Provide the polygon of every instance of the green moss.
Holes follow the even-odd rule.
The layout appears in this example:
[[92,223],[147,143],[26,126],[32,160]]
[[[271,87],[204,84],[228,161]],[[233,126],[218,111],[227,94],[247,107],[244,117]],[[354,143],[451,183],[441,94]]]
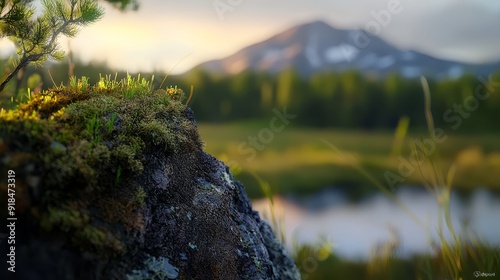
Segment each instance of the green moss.
[[[19,104],[15,110],[0,110],[0,161],[6,164],[0,172],[6,172],[6,168],[18,170],[18,181],[33,175],[41,179],[36,187],[40,192],[40,197],[29,202],[41,212],[37,217],[42,230],[52,233],[60,232],[72,235],[71,243],[80,250],[101,255],[120,254],[126,251],[126,244],[134,241],[124,235],[123,227],[127,233],[141,228],[143,223],[140,212],[147,196],[143,188],[129,183],[144,170],[145,153],[158,150],[164,153],[175,153],[199,149],[201,144],[196,128],[182,116],[186,108],[182,101],[183,92],[179,89],[152,90],[151,83],[139,77],[115,81],[104,78],[95,86],[90,86],[86,80],[73,80],[71,88],[59,87],[33,96],[25,103]],[[29,193],[27,184],[19,181],[19,186]]]
[[64,206],[68,209],[49,207],[42,217],[40,219],[40,225],[45,231],[49,232],[57,230],[67,233],[71,238],[71,240],[80,250],[92,252],[97,252],[101,254],[109,254],[109,252],[120,253],[124,252],[124,247],[121,241],[104,227],[100,228],[92,224],[91,218],[86,210],[74,205],[70,208],[68,204]]
[[142,206],[144,204],[147,197],[147,195],[142,186],[139,186],[136,191],[135,194],[135,198],[137,203],[138,203]]
[[89,220],[88,214],[81,211],[75,209],[67,210],[57,209],[49,206],[47,213],[41,220],[40,224],[44,229],[49,231],[53,229],[54,226],[58,226],[65,231],[68,231],[73,228],[80,228],[87,224]]
[[149,142],[156,146],[162,146],[175,152],[176,150],[175,142],[175,138],[171,130],[164,124],[156,120],[152,121],[147,123],[141,123],[139,127],[139,133],[144,139],[148,139],[148,143]]
[[133,146],[126,144],[121,144],[112,150],[112,154],[114,159],[115,159],[115,163],[134,174],[140,173],[143,169],[143,165],[141,161],[137,158],[142,151]]

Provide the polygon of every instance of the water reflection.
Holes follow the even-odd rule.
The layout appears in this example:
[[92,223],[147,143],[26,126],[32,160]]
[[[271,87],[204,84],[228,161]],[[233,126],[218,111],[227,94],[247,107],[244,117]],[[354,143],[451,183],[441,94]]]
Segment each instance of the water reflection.
[[[389,241],[391,237],[390,228],[397,229],[400,242],[398,253],[402,257],[417,253],[431,252],[431,240],[438,241],[439,217],[440,209],[435,196],[423,190],[409,187],[400,189],[395,195],[398,200],[417,217],[421,225],[411,218],[408,213],[401,209],[398,205],[382,194],[378,194],[358,202],[349,202],[343,193],[334,189],[330,189],[309,197],[303,198],[290,197],[286,198],[276,197],[274,201],[276,214],[278,219],[284,219],[284,226],[287,246],[291,249],[291,243],[293,238],[299,241],[313,244],[317,243],[319,236],[323,235],[334,244],[334,250],[339,256],[351,259],[365,259],[370,256],[370,251],[378,244]],[[484,188],[473,192],[468,198],[461,197],[456,193],[452,193],[450,203],[452,222],[459,234],[473,234],[484,239],[491,245],[500,245],[500,198]],[[265,199],[253,201],[253,207],[265,217],[269,217],[269,201]],[[444,224],[444,234],[450,241],[450,233]]]

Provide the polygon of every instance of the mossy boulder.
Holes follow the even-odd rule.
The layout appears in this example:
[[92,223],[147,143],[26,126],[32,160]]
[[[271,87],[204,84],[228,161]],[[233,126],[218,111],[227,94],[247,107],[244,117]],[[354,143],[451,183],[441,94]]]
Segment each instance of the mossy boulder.
[[[298,271],[270,228],[252,208],[243,186],[233,178],[224,164],[204,152],[192,111],[182,103],[182,91],[177,89],[132,91],[109,90],[105,87],[85,87],[73,88],[60,87],[36,95],[13,110],[0,112],[0,154],[1,174],[7,174],[8,170],[15,172],[16,262],[15,279],[300,279]],[[7,201],[7,180],[0,182],[2,201]],[[1,242],[2,252],[6,252],[9,244]],[[6,220],[8,214],[2,211],[2,220]]]

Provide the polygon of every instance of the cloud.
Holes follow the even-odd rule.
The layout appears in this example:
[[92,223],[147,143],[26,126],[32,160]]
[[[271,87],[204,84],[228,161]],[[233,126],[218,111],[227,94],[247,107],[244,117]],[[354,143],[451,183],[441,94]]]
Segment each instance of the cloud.
[[[246,0],[235,1],[218,0],[233,7],[226,12],[222,21],[213,5],[215,0],[150,0],[141,2],[140,9],[136,12],[121,12],[106,5],[106,14],[102,20],[81,30],[78,36],[70,41],[74,52],[85,60],[108,61],[111,66],[131,71],[148,71],[157,68],[167,71],[187,55],[174,72],[182,72],[206,60],[227,56],[246,46],[263,40],[294,25],[317,19],[322,19],[339,28],[364,27],[367,22],[374,20],[372,13],[387,8],[388,3],[398,1],[403,8],[403,12],[392,16],[390,24],[384,27],[380,36],[389,42],[401,48],[418,50],[437,57],[473,62],[486,62],[500,59],[500,37],[495,35],[500,24],[500,1],[482,0],[418,0],[340,0],[284,1]],[[0,41],[0,54],[5,53],[9,45]],[[67,47],[67,39],[61,41],[63,47]]]
[[[388,26],[389,32],[384,33],[382,37],[402,48],[418,50],[441,58],[480,63],[492,62],[500,59],[500,37],[495,36],[500,25],[500,17],[491,11],[493,7],[489,5],[480,5],[476,2],[463,0],[440,5],[423,7],[423,2],[416,6],[414,10],[406,9],[399,15],[403,16],[395,20],[394,24]],[[500,3],[496,2],[495,9],[500,11]]]

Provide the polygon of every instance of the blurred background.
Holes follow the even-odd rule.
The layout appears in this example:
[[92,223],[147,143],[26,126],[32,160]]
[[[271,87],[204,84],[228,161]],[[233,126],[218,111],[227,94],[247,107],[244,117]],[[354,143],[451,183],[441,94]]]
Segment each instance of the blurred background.
[[[66,84],[72,75],[90,77],[90,83],[98,82],[100,76],[110,75],[119,79],[128,74],[154,79],[156,87],[176,86],[188,93],[194,86],[194,94],[189,105],[194,111],[207,152],[226,162],[237,180],[243,181],[256,209],[269,220],[295,259],[304,279],[427,279],[441,275],[441,268],[459,269],[467,280],[475,271],[500,274],[500,224],[497,219],[500,212],[500,35],[500,2],[487,0],[465,1],[358,0],[272,1],[221,0],[205,1],[140,0],[125,10],[115,9],[104,2],[105,15],[100,21],[82,29],[74,39],[60,38],[60,44],[67,58],[60,62],[49,61],[42,67],[30,66],[10,82],[1,100],[4,109],[26,98],[27,87],[34,94],[54,85]],[[9,73],[16,58],[12,42],[0,39],[0,67],[2,75]],[[431,106],[426,108],[424,92],[427,85]]]

